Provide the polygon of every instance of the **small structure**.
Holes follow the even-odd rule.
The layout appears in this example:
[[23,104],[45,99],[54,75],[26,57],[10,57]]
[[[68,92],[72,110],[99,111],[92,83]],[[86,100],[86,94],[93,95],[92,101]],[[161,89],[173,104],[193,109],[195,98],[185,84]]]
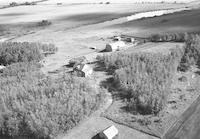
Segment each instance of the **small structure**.
[[126,42],[133,43],[135,42],[135,39],[133,38],[129,37],[125,39]]
[[107,128],[101,132],[99,133],[99,137],[102,139],[115,139],[118,135],[118,129],[113,125]]
[[0,65],[0,72],[4,71],[2,70],[6,68],[7,67]]
[[93,68],[87,64],[75,64],[73,68],[73,73],[77,75],[79,77],[90,77],[93,72]]
[[106,48],[104,49],[108,52],[114,51],[118,51],[124,48],[126,45],[123,41],[118,41],[113,43],[107,44],[106,43]]
[[116,41],[121,41],[121,37],[119,36],[114,36],[113,40]]

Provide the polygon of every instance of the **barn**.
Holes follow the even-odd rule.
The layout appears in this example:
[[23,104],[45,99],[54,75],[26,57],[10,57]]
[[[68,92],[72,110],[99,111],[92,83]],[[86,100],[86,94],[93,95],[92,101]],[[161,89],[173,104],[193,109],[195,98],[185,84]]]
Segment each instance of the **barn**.
[[99,133],[99,137],[102,139],[113,139],[118,136],[118,129],[113,125],[107,128],[101,132]]
[[73,68],[73,73],[80,77],[90,77],[91,76],[93,72],[93,68],[87,64],[76,64]]
[[117,51],[121,50],[121,49],[125,48],[126,44],[122,41],[117,41],[117,42],[106,44],[106,49],[105,47],[106,52]]

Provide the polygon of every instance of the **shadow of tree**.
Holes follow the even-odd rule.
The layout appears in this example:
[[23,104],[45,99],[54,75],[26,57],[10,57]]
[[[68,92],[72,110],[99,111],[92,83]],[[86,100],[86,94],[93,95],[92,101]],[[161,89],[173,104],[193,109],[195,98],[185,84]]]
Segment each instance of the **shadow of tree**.
[[90,139],[101,139],[99,136],[99,134],[97,134]]

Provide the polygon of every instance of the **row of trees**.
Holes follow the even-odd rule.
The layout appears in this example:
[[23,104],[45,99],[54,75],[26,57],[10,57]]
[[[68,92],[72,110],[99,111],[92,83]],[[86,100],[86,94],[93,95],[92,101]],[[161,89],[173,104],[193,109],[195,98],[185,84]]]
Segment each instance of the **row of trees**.
[[168,33],[164,34],[154,34],[149,37],[149,40],[153,42],[186,42],[184,41],[188,40],[189,34],[187,33]]
[[42,44],[38,43],[20,42],[2,42],[4,43],[0,43],[0,65],[9,65],[13,63],[20,62],[26,62],[35,61],[39,62],[43,57],[43,52],[50,52],[54,53],[58,50],[57,49],[53,44]]

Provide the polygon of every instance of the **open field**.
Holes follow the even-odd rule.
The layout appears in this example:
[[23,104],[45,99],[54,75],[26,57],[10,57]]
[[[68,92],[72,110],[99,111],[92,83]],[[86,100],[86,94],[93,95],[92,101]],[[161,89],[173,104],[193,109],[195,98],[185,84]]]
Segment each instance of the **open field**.
[[[92,3],[107,2],[106,0],[83,0],[77,1],[69,0],[65,1],[67,0],[49,0],[45,2],[42,3],[45,4],[51,4],[62,3],[66,4],[77,3]],[[161,2],[161,1],[161,0],[144,0],[140,1],[136,0],[116,0],[118,1],[113,0],[109,0],[109,2],[114,3],[129,3],[144,2]],[[5,0],[0,0],[0,5],[6,5],[12,2],[13,2],[13,0],[8,0],[4,1]],[[15,2],[19,3],[24,2],[29,2],[38,1],[36,0],[14,0]],[[177,3],[184,3],[182,2],[187,3],[195,0],[176,0]],[[162,0],[163,1],[166,2],[172,2],[173,4],[174,0]]]
[[[0,12],[0,20],[1,20],[0,24],[7,23],[14,23],[16,24],[22,22],[30,22],[39,21],[43,19],[54,20],[54,22],[67,21],[67,25],[73,21],[73,23],[86,21],[96,23],[96,22],[105,21],[117,18],[128,15],[131,15],[137,12],[143,12],[147,11],[163,9],[176,8],[184,7],[186,5],[184,4],[112,4],[108,5],[94,4],[81,4],[77,5],[43,5],[25,6],[21,6],[5,9],[1,9]],[[99,15],[101,17],[100,20],[98,19]],[[101,16],[105,17],[104,18],[103,20]],[[79,17],[81,17],[80,20],[79,19],[78,21]],[[54,11],[55,12],[50,12],[50,11]]]
[[120,28],[126,32],[130,34],[132,34],[142,36],[143,36],[144,33],[147,36],[153,33],[153,34],[160,33],[180,32],[199,32],[200,30],[200,9],[197,9],[193,10],[185,11],[177,13],[176,13],[169,15],[165,15],[160,17],[148,18],[135,21],[132,21],[125,23],[117,25],[114,25],[113,28]]

